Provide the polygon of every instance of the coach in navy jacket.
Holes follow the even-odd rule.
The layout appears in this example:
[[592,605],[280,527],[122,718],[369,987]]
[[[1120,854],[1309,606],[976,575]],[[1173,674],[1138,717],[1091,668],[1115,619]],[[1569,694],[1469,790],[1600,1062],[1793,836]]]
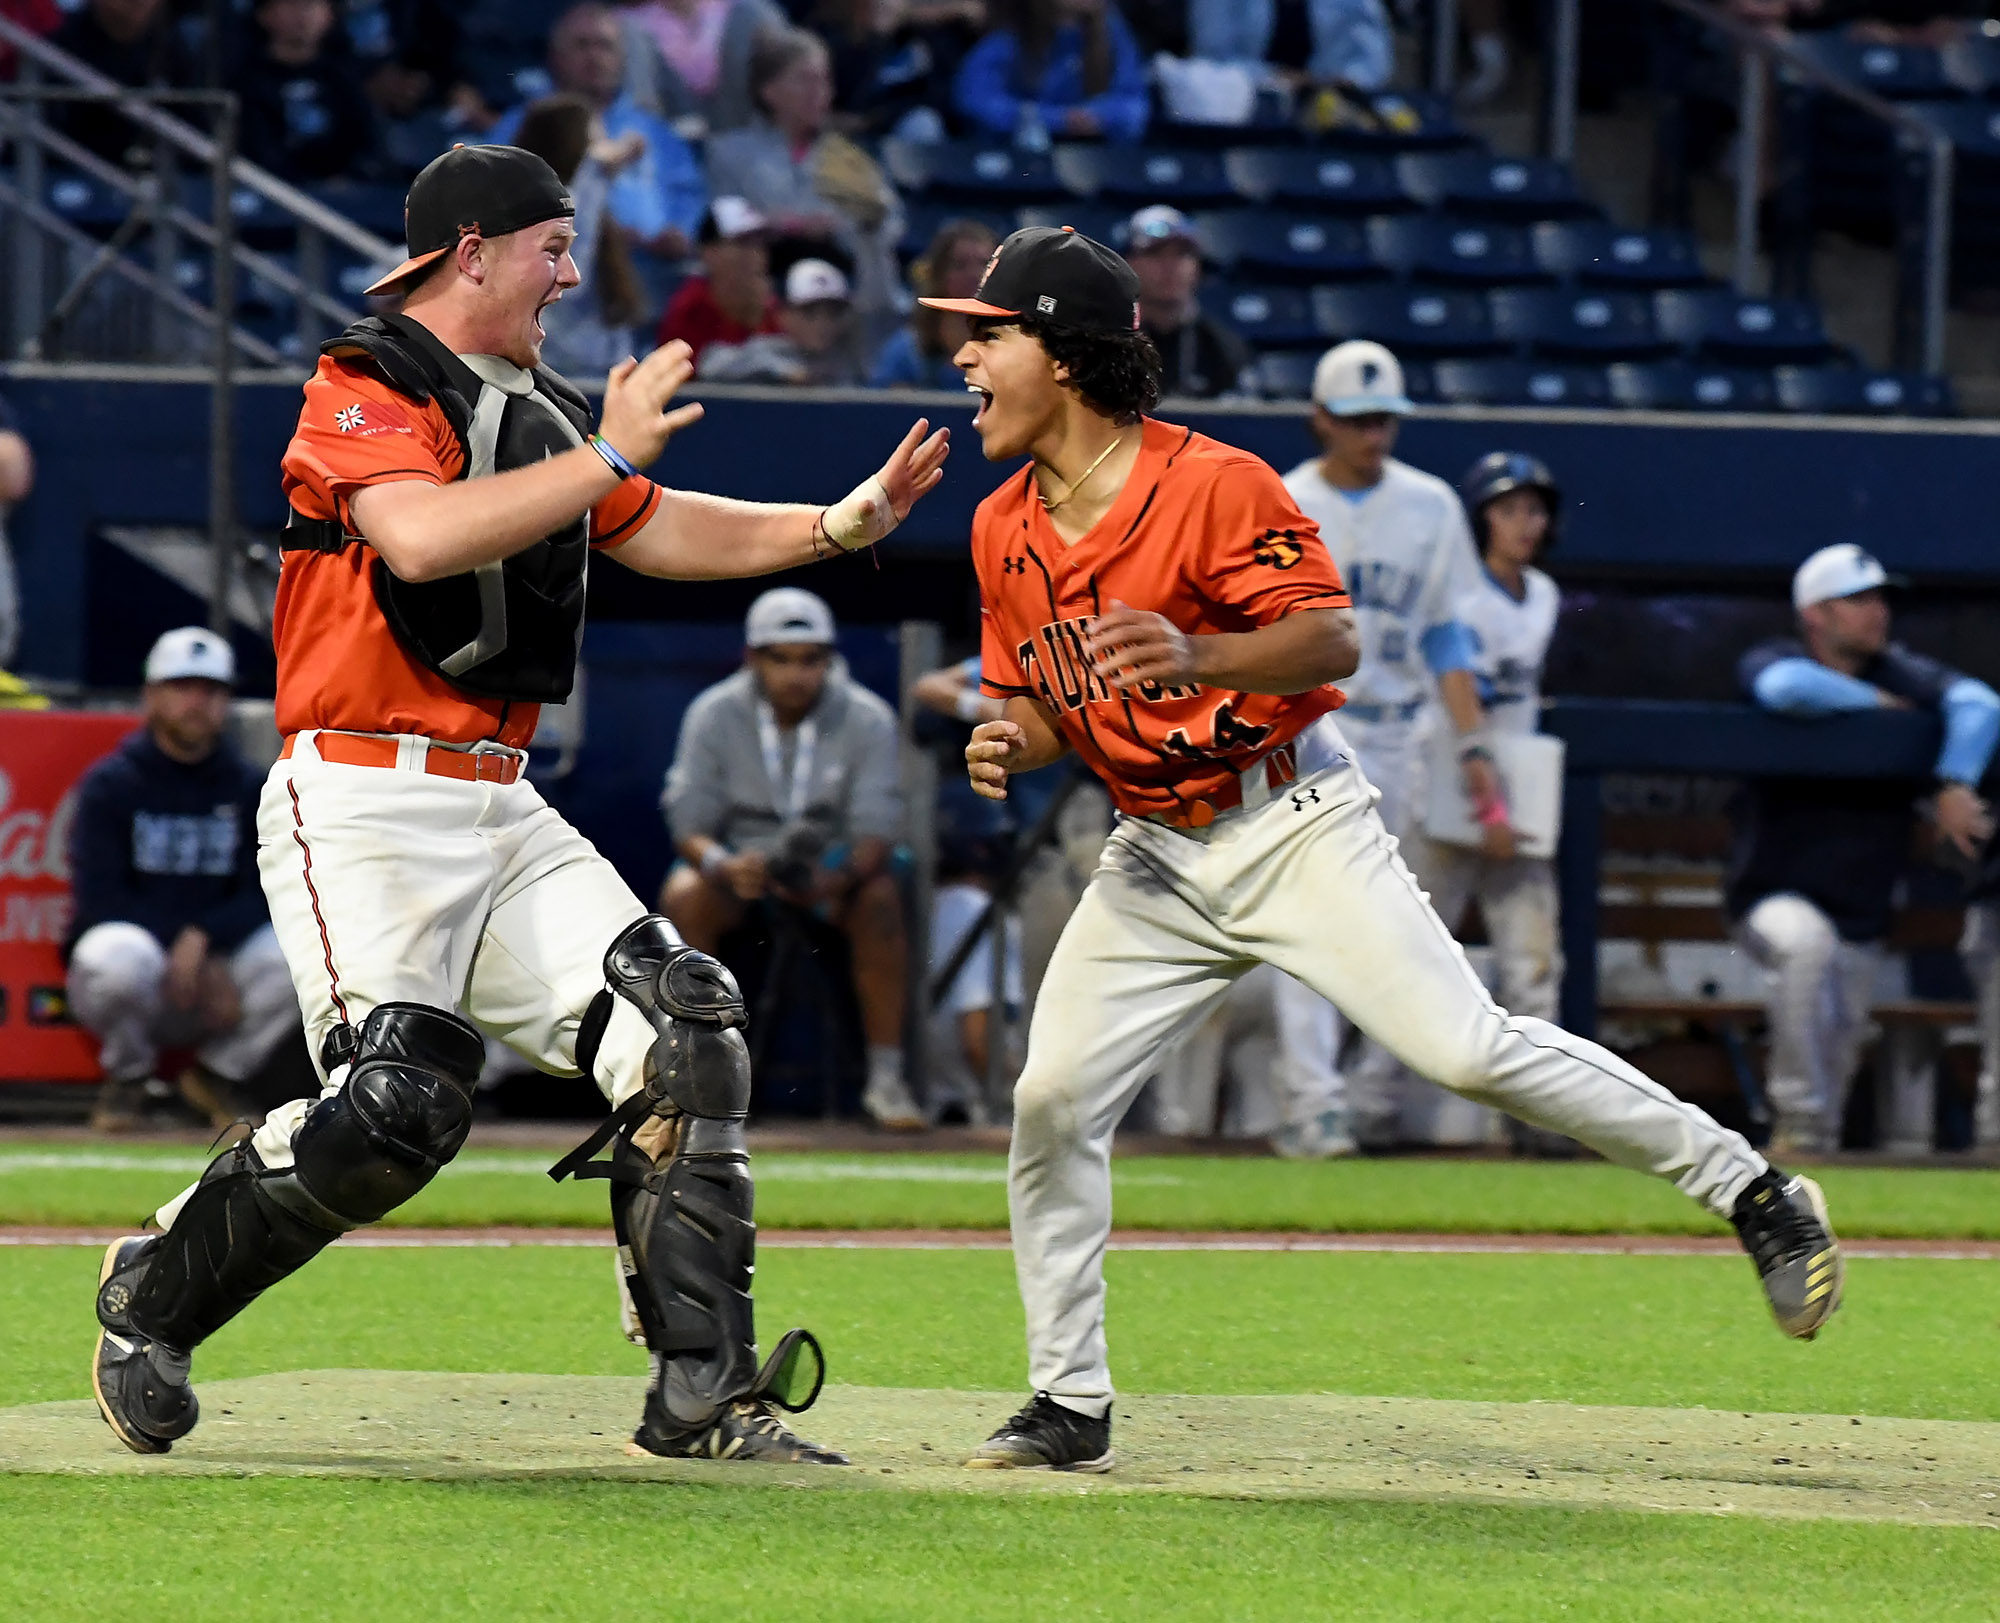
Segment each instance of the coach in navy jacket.
[[199,627],[163,635],[147,658],[144,725],[88,773],[80,787],[69,853],[74,905],[68,985],[72,1014],[99,1039],[106,1080],[94,1120],[107,1131],[135,1124],[162,1048],[188,1048],[196,1058],[175,1080],[184,1099],[220,1125],[236,1118],[236,1091],[299,1020],[290,977],[269,922],[256,862],[256,814],[262,778],[226,737],[234,658],[226,640]]
[[1940,840],[1971,859],[1992,830],[1989,812],[1976,790],[2000,738],[2000,698],[1985,684],[1891,642],[1883,566],[1855,545],[1822,548],[1799,567],[1792,584],[1801,637],[1766,642],[1745,655],[1738,672],[1746,693],[1764,708],[1796,717],[1822,717],[1886,707],[1927,709],[1942,716],[1945,738],[1930,782],[1848,778],[1751,780],[1741,798],[1725,898],[1738,941],[1769,972],[1771,1049],[1768,1085],[1779,1155],[1836,1148],[1840,1113],[1865,1029],[1921,796],[1931,792]]

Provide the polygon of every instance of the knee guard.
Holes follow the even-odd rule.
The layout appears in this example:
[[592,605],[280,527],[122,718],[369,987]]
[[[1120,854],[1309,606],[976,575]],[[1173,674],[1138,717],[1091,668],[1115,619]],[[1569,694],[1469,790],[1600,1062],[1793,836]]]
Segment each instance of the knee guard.
[[[690,1430],[708,1424],[728,1404],[744,1397],[764,1397],[800,1410],[816,1397],[824,1370],[816,1340],[799,1329],[786,1335],[762,1370],[758,1368],[751,1289],[755,1250],[754,1189],[743,1131],[751,1096],[745,1006],[733,977],[714,959],[682,944],[664,919],[648,915],[624,932],[606,953],[603,1012],[585,1026],[600,1035],[614,995],[638,1007],[656,1033],[645,1063],[645,1086],[552,1175],[604,1176],[611,1181],[611,1205],[627,1286],[656,1367],[654,1396],[672,1421]],[[655,1155],[633,1141],[653,1117],[662,1119],[668,1144]],[[587,1159],[607,1142],[615,1143],[611,1161],[595,1164]]]
[[391,1003],[373,1009],[359,1030],[353,1065],[341,1091],[312,1105],[294,1138],[292,1166],[271,1169],[246,1139],[211,1163],[154,1254],[132,1300],[131,1321],[143,1334],[188,1351],[278,1281],[297,1270],[340,1234],[378,1219],[419,1192],[463,1144],[471,1123],[470,1093],[484,1062],[484,1043],[476,1029],[455,1014],[418,1005]]

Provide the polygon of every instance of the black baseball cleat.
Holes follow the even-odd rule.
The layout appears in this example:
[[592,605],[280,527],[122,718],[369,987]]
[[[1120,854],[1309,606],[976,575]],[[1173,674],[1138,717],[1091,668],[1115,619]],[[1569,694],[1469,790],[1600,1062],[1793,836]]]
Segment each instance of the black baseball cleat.
[[1051,1470],[1102,1473],[1112,1469],[1115,1460],[1110,1445],[1110,1416],[1090,1417],[1061,1404],[1045,1392],[1038,1392],[1028,1405],[1008,1420],[965,1463],[971,1468]]
[[762,1399],[742,1399],[729,1404],[711,1423],[687,1430],[675,1430],[650,1390],[641,1425],[627,1446],[628,1453],[661,1457],[833,1465],[848,1465],[848,1456],[797,1437],[780,1417],[777,1405]]
[[1731,1218],[1743,1245],[1756,1266],[1776,1320],[1786,1335],[1810,1341],[1841,1303],[1845,1263],[1830,1224],[1823,1192],[1813,1180],[1768,1169],[1739,1194]]
[[199,1404],[188,1382],[189,1354],[149,1339],[132,1328],[127,1314],[158,1236],[132,1236],[112,1242],[103,1260],[96,1306],[100,1325],[92,1371],[93,1391],[102,1416],[120,1441],[137,1454],[165,1454],[175,1440],[190,1432],[199,1418]]

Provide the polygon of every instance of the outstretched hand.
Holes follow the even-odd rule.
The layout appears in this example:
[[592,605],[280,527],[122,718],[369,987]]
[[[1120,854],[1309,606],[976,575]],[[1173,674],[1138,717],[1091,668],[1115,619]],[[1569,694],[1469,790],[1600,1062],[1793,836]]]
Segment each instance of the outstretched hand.
[[887,537],[907,516],[916,503],[939,483],[949,450],[950,430],[941,428],[925,437],[929,425],[926,419],[917,420],[879,471],[824,514],[821,525],[828,539],[848,552],[872,545]]
[[695,374],[692,351],[684,341],[674,340],[652,351],[643,361],[628,358],[610,369],[599,426],[599,435],[634,467],[643,469],[658,459],[673,434],[702,418],[705,407],[694,402],[669,413],[665,409],[677,391]]

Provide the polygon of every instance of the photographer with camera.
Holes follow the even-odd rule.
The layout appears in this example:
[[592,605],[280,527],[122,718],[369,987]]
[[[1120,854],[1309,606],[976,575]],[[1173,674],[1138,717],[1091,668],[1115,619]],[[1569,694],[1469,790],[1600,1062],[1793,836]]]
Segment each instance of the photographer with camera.
[[889,862],[903,831],[896,716],[885,702],[853,680],[836,651],[834,618],[823,599],[797,587],[767,590],[752,605],[746,619],[744,668],[698,696],[687,711],[661,803],[680,857],[665,881],[659,906],[690,945],[709,952],[757,906],[788,906],[821,916],[847,939],[868,1052],[864,1105],[878,1125],[904,1131],[924,1125],[902,1072],[906,943],[901,896]]

